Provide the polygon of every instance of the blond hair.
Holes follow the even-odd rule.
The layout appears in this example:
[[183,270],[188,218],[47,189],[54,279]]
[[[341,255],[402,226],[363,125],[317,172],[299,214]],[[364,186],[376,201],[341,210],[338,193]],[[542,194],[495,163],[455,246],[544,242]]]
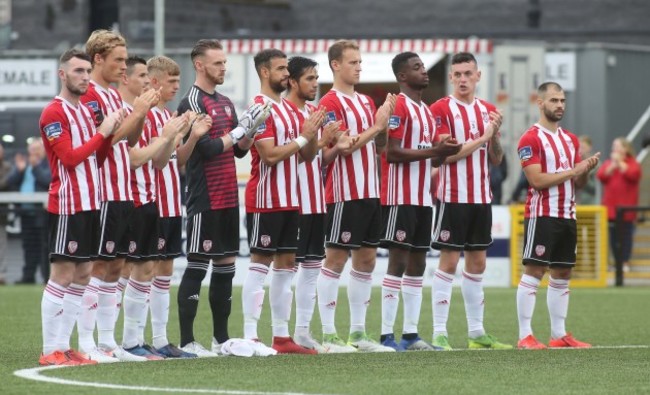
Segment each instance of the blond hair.
[[579,137],[579,141],[580,143],[590,145],[588,146],[593,147],[593,145],[592,141],[590,137],[586,135],[582,135]]
[[629,141],[624,137],[619,137],[614,140],[614,141],[618,141],[620,143],[624,150],[626,154],[626,156],[630,157],[634,157],[635,155],[635,151],[630,141]]
[[147,70],[150,75],[158,75],[162,73],[166,73],[170,76],[176,76],[180,75],[180,67],[175,61],[168,57],[164,56],[154,56],[147,61]]
[[359,46],[358,46],[357,42],[350,40],[339,40],[330,46],[328,50],[328,61],[331,69],[332,68],[331,64],[334,60],[338,61],[342,61],[343,52],[347,49],[359,50]]
[[112,51],[115,47],[122,46],[126,47],[126,39],[118,33],[110,30],[100,29],[92,32],[86,43],[85,48],[86,52],[91,59],[91,64],[94,65],[95,57],[98,53],[102,57],[104,57]]

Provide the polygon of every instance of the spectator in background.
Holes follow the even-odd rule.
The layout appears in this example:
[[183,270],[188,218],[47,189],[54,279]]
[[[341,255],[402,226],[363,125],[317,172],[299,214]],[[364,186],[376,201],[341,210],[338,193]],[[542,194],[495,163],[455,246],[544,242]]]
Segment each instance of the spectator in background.
[[508,165],[506,160],[506,156],[504,154],[503,159],[499,165],[494,165],[490,163],[490,185],[492,192],[492,205],[498,205],[502,204],[502,184],[507,177],[508,173]]
[[[20,204],[22,211],[20,215],[21,219],[21,233],[25,264],[23,268],[23,274],[19,284],[35,284],[35,277],[37,268],[41,267],[41,273],[46,282],[49,277],[49,266],[47,248],[47,226],[46,213],[41,204],[29,204]],[[44,147],[41,138],[34,138],[29,142],[27,158],[23,153],[16,153],[14,160],[14,166],[8,178],[8,186],[23,193],[48,192],[51,177],[49,165],[46,159]]]
[[[5,258],[7,247],[7,234],[6,230],[7,220],[7,208],[5,204],[0,207],[0,285],[4,285],[6,282],[7,264]],[[4,149],[2,145],[0,145],[0,191],[8,191],[8,179],[12,166],[4,158]]]
[[[576,190],[576,203],[583,205],[592,205],[597,204],[597,197],[596,182],[595,178],[596,170],[594,169],[587,175],[587,182],[583,187]],[[593,147],[592,140],[586,134],[579,137],[580,148],[579,149],[581,158],[586,158],[591,156]]]
[[519,178],[517,183],[511,195],[510,199],[509,204],[524,204],[526,201],[527,193],[529,186],[529,184],[524,172],[522,171]]
[[[632,247],[632,240],[636,218],[636,212],[626,212],[623,218],[623,228],[616,232],[616,207],[621,206],[637,206],[639,197],[639,186],[641,178],[641,168],[635,157],[634,150],[630,142],[622,137],[618,137],[612,143],[610,159],[606,160],[597,172],[597,176],[603,186],[602,204],[607,206],[609,223],[610,247],[614,252],[614,256],[617,262],[621,261],[625,271],[629,270],[629,263]],[[616,237],[620,238],[621,245],[620,256],[616,256]]]

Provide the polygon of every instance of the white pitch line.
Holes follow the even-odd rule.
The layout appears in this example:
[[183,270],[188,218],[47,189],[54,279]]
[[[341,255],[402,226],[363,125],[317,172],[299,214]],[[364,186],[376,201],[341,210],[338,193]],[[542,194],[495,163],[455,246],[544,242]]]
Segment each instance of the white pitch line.
[[30,380],[58,384],[107,389],[111,389],[135,391],[148,391],[171,392],[177,393],[181,392],[186,393],[219,394],[232,395],[319,395],[317,394],[312,394],[289,392],[272,392],[250,391],[233,390],[211,389],[200,389],[176,388],[140,386],[78,381],[59,378],[46,376],[39,374],[43,371],[62,368],[70,368],[67,366],[48,366],[18,370],[14,372],[16,376]]

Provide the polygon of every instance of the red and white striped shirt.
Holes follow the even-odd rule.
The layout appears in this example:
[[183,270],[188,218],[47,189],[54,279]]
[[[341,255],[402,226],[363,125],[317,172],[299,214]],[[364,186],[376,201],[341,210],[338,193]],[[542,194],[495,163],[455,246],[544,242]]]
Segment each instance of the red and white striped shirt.
[[[522,168],[535,164],[541,165],[542,173],[557,173],[570,170],[580,161],[578,138],[573,134],[561,128],[554,132],[544,128],[540,124],[535,124],[521,137],[518,147],[518,152]],[[529,186],[525,210],[525,218],[548,217],[575,219],[575,188],[573,179],[569,179],[563,183],[540,191]]]
[[[412,162],[400,163],[388,163],[385,151],[382,155],[382,164],[381,205],[403,205],[432,206],[431,191],[431,158]],[[389,139],[401,139],[401,148],[414,150],[423,149],[430,149],[436,137],[436,130],[433,116],[426,104],[422,102],[417,103],[402,93],[397,98],[395,109],[389,123]]]
[[[322,150],[319,150],[313,160],[309,162],[300,162],[298,165],[298,184],[300,196],[300,214],[304,215],[315,214],[322,214],[326,212],[325,197],[325,192],[322,177]],[[306,103],[305,108],[301,110],[296,107],[296,110],[300,112],[303,118],[307,118],[313,112],[318,109],[314,106]],[[322,137],[322,129],[319,128],[316,138],[319,139]]]
[[[103,190],[102,201],[125,201],[132,200],[132,195],[130,179],[128,148],[128,142],[126,138],[113,145],[112,149],[108,150],[107,156],[101,168],[100,174]],[[100,124],[106,116],[121,109],[123,101],[118,91],[112,87],[106,89],[91,80],[87,92],[81,96],[81,101],[89,107],[95,114],[96,126]]]
[[[135,169],[131,169],[131,183],[133,194],[134,207],[138,207],[156,201],[156,187],[157,187],[155,170],[151,159],[140,167]],[[133,148],[138,149],[144,148],[150,144],[152,139],[152,129],[155,122],[153,112],[149,111],[145,119],[144,124],[143,131],[137,143]],[[130,115],[133,109],[128,103],[124,103],[124,107]]]
[[[251,176],[247,184],[245,193],[246,201],[246,211],[250,213],[276,211],[299,210],[297,167],[298,162],[297,153],[272,166],[268,166],[264,164],[255,145],[250,150],[252,157],[251,168]],[[255,103],[272,102],[271,116],[260,127],[254,141],[259,141],[273,139],[274,145],[279,146],[289,144],[298,136],[301,125],[301,116],[287,100],[281,98],[281,102],[277,102],[264,95],[259,95],[254,98]]]
[[[378,168],[375,142],[372,140],[363,147],[346,156],[338,156],[328,165],[326,181],[326,202],[329,204],[337,202],[373,198],[379,198],[379,182],[377,172]],[[351,137],[359,135],[374,124],[375,105],[369,97],[355,92],[354,96],[348,96],[336,90],[332,89],[322,98],[319,104],[327,109],[326,122],[342,120],[341,130],[348,130]]]
[[[443,164],[440,168],[437,197],[441,202],[459,203],[490,204],[492,197],[489,180],[488,159],[489,142],[466,157],[450,164]],[[452,96],[447,96],[432,104],[430,108],[434,116],[438,135],[449,134],[461,144],[480,138],[484,134],[490,120],[489,113],[496,110],[493,105],[485,101],[476,98],[472,104],[463,103]]]
[[[157,202],[159,213],[161,217],[175,217],[182,216],[181,201],[181,192],[180,177],[177,159],[177,152],[175,148],[170,157],[168,164],[161,170],[156,170],[156,176],[157,186],[155,198]],[[161,136],[164,125],[171,117],[171,113],[166,109],[162,110],[153,106],[148,115],[148,119],[152,121],[151,134],[151,138]],[[153,115],[149,119],[149,114]]]
[[49,190],[48,207],[49,212],[61,215],[70,215],[84,211],[98,210],[99,206],[101,190],[98,166],[95,152],[102,144],[104,139],[100,134],[96,133],[93,116],[87,107],[80,103],[76,106],[64,99],[57,96],[43,111],[39,122],[41,135],[47,154],[52,176]]

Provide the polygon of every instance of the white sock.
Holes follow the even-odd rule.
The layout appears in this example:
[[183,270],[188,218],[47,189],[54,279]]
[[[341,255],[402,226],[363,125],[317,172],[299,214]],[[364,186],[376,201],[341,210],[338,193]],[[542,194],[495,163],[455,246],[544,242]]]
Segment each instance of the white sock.
[[483,326],[484,310],[484,293],[482,283],[483,274],[470,274],[463,270],[462,275],[461,289],[463,295],[466,312],[466,316],[468,325],[468,336],[471,338],[476,338],[485,335],[485,331]]
[[297,272],[297,277],[295,290],[296,306],[296,315],[295,332],[308,333],[315,306],[317,281],[320,270],[322,265],[321,262],[302,262]]
[[541,280],[529,275],[523,274],[517,289],[516,302],[517,300],[517,310],[519,326],[519,340],[523,339],[528,336],[533,334],[531,323],[535,307],[537,290]]
[[273,268],[273,271],[269,291],[269,297],[271,309],[272,323],[272,333],[274,337],[289,337],[289,321],[291,314],[291,310],[293,299],[293,292],[291,286],[293,278],[295,273],[294,269],[279,269]]
[[128,278],[120,277],[117,284],[116,291],[115,296],[116,294],[116,311],[114,315],[114,322],[114,328],[118,319],[122,308],[122,304],[123,294],[125,288],[128,283]]
[[94,332],[95,328],[98,304],[98,284],[100,280],[92,276],[89,283],[86,287],[82,300],[81,309],[78,318],[77,325],[79,348],[82,352],[89,352],[95,349],[96,345],[94,337]]
[[242,288],[242,310],[244,318],[244,339],[258,339],[257,328],[257,323],[260,317],[264,300],[264,282],[269,270],[265,265],[251,262]]
[[41,304],[41,311],[43,346],[42,352],[45,356],[57,350],[57,338],[61,322],[64,296],[67,289],[49,279],[43,292]]
[[418,333],[418,327],[421,310],[422,299],[423,276],[411,276],[403,275],[401,287],[403,300],[404,313],[403,334],[414,334]]
[[122,345],[125,349],[132,348],[139,345],[139,327],[141,323],[142,312],[146,307],[146,300],[150,290],[151,282],[139,282],[131,278],[125,290],[123,303],[124,307],[124,328]]
[[160,348],[170,344],[167,335],[167,326],[169,318],[170,296],[170,284],[171,276],[155,276],[151,288],[150,299],[150,303],[152,330],[152,339],[153,347]]
[[351,268],[350,273],[350,278],[347,292],[348,292],[349,305],[350,309],[350,333],[359,332],[365,332],[366,313],[370,302],[372,286],[372,274],[368,272],[361,272]]
[[447,336],[447,324],[452,293],[452,288],[454,276],[440,270],[436,270],[433,280],[432,289],[433,328],[434,336],[443,335]]
[[401,281],[401,277],[385,274],[382,284],[382,324],[381,335],[393,334],[396,317],[399,304]]
[[338,297],[340,274],[324,267],[321,269],[317,279],[317,289],[319,313],[320,315],[322,326],[322,334],[336,334],[335,317],[336,306]]
[[139,323],[138,328],[138,344],[142,345],[146,343],[145,338],[145,330],[147,325],[149,312],[150,308],[151,286],[145,298],[144,307],[141,311],[140,316],[138,320]]
[[70,349],[70,339],[80,311],[83,294],[86,286],[84,285],[72,283],[66,290],[63,299],[62,307],[63,311],[57,337],[57,348],[62,351],[66,351]]
[[555,279],[549,276],[549,282],[547,294],[547,302],[551,324],[551,337],[554,339],[558,339],[566,336],[565,321],[567,316],[569,300],[569,280]]
[[99,345],[107,349],[113,349],[117,347],[117,344],[115,340],[114,332],[116,296],[115,292],[117,286],[116,282],[109,283],[105,282],[99,282],[97,317],[98,345]]

